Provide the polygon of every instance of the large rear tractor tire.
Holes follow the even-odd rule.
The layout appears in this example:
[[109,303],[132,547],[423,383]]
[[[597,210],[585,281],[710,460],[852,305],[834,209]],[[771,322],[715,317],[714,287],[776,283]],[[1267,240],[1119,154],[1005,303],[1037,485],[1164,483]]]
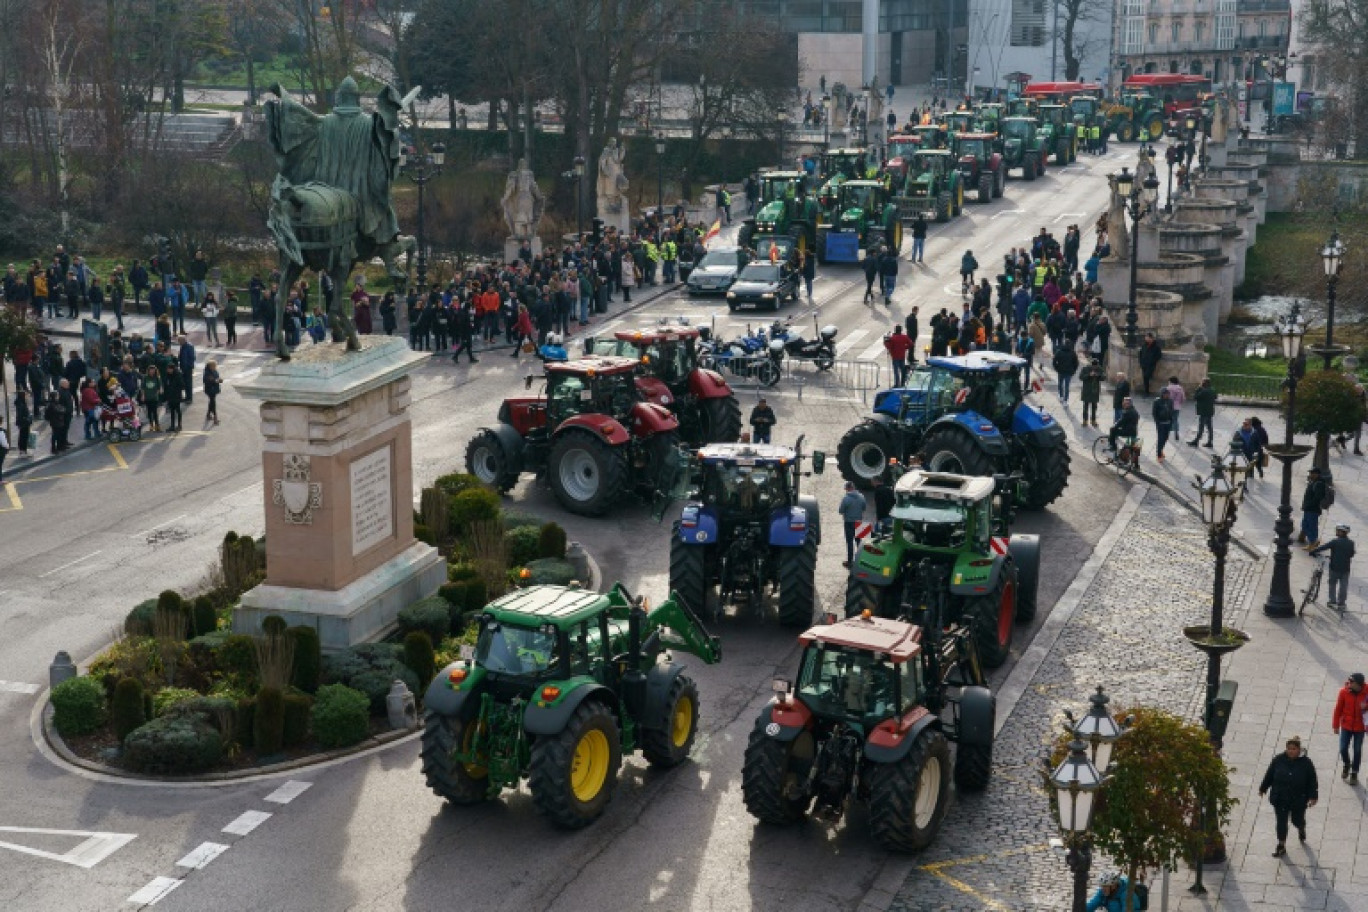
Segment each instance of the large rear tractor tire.
[[1034,510],[1043,509],[1063,494],[1070,474],[1071,456],[1063,440],[1058,445],[1048,448],[1030,447],[1030,462],[1024,468],[1027,473],[1027,491],[1023,507]]
[[424,726],[421,743],[421,767],[428,787],[436,794],[454,805],[473,805],[489,799],[487,767],[472,763],[461,763],[453,758],[453,752],[466,745],[475,730],[462,720],[441,715],[430,710],[424,712]]
[[989,203],[993,197],[995,188],[992,174],[988,172],[984,172],[979,178],[977,186],[977,202],[982,203]]
[[781,624],[788,627],[805,628],[812,623],[815,606],[815,570],[817,559],[817,544],[815,536],[809,533],[804,544],[800,547],[782,549],[779,558],[779,619]]
[[953,208],[949,192],[943,192],[936,197],[936,212],[935,221],[939,223],[944,223],[951,220]]
[[1149,140],[1156,140],[1164,135],[1164,122],[1162,116],[1156,113],[1151,115],[1145,124]]
[[553,443],[548,462],[548,474],[553,492],[563,507],[577,515],[600,516],[608,511],[626,486],[628,476],[627,447],[611,445],[585,431],[569,430]]
[[681,674],[674,679],[660,717],[642,728],[642,750],[647,761],[657,768],[671,768],[685,761],[688,757],[697,733],[699,700],[697,687],[689,677]]
[[1022,624],[1029,624],[1035,619],[1038,606],[1039,564],[1039,540],[1037,535],[1014,535],[1009,540],[1009,551],[1017,568],[1018,586],[1016,621]]
[[702,400],[698,406],[699,420],[704,443],[730,443],[738,440],[742,429],[742,411],[734,391],[726,397]]
[[749,813],[762,822],[780,826],[791,825],[805,818],[811,802],[811,796],[797,797],[805,785],[805,777],[794,762],[796,753],[811,747],[811,735],[805,732],[790,742],[768,737],[765,730],[770,721],[768,711],[761,713],[750,735],[744,755],[742,778],[743,801]]
[[1035,158],[1029,153],[1024,156],[1022,166],[1023,176],[1026,181],[1034,181],[1037,176]]
[[945,426],[928,432],[922,447],[922,462],[928,471],[941,472],[974,476],[993,476],[995,468],[992,459],[967,433],[954,427]]
[[870,788],[869,815],[871,831],[882,846],[890,851],[915,852],[924,849],[934,840],[948,809],[951,764],[948,743],[940,731],[929,727],[921,732],[905,757],[896,763],[872,764],[865,778]]
[[496,434],[489,430],[481,430],[469,443],[466,450],[466,460],[467,470],[484,484],[494,488],[502,493],[506,493],[517,484],[519,473]]
[[613,712],[600,702],[589,698],[575,710],[565,728],[557,735],[538,737],[531,751],[529,783],[535,806],[557,826],[566,829],[581,829],[601,816],[613,794],[622,757],[618,727]]
[[695,614],[701,617],[717,617],[709,611],[709,598],[712,587],[707,572],[707,554],[709,546],[700,544],[688,545],[680,540],[679,523],[675,522],[670,546],[669,589],[678,595]]
[[957,745],[954,772],[954,782],[960,791],[981,791],[987,787],[991,778],[993,745],[971,745],[962,743]]
[[837,465],[843,478],[854,483],[861,489],[871,488],[873,479],[880,478],[887,482],[889,460],[900,455],[894,452],[892,436],[881,424],[871,421],[864,421],[847,432],[840,440],[837,451]]
[[1006,168],[1004,164],[994,173],[994,185],[993,194],[994,198],[1000,198],[1005,194],[1006,176]]
[[902,223],[900,219],[896,219],[893,224],[891,230],[887,232],[889,239],[889,250],[896,256],[900,255],[904,237],[904,231]]
[[964,190],[962,182],[956,184],[953,193],[953,200],[954,204],[952,217],[957,217],[963,213],[964,205]]
[[1135,129],[1133,124],[1129,121],[1120,121],[1115,130],[1115,134],[1117,142],[1122,142],[1129,143],[1135,139]]
[[963,621],[973,633],[979,656],[985,668],[994,669],[1004,664],[1010,655],[1016,616],[1016,607],[1018,584],[1015,566],[1010,566],[1003,569],[996,588],[991,594],[968,600],[965,606]]

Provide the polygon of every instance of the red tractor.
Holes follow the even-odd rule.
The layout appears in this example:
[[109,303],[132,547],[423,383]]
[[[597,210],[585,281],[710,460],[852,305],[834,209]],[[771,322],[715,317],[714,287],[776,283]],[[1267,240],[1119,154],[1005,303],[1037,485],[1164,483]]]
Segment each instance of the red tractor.
[[673,454],[678,441],[679,420],[663,405],[639,401],[634,381],[637,365],[634,359],[610,357],[587,360],[546,363],[546,395],[505,399],[500,408],[496,427],[481,429],[466,447],[467,470],[486,484],[507,493],[525,471],[546,479],[563,508],[580,515],[597,516],[606,513],[622,493],[635,492],[650,497],[662,486],[665,474],[674,467]]
[[988,203],[994,198],[1002,196],[1005,186],[1006,170],[1002,154],[993,148],[997,135],[990,133],[960,133],[955,135],[953,142],[958,168],[962,176],[962,185],[977,190],[977,202]]
[[700,329],[683,323],[665,323],[658,326],[616,332],[613,339],[586,339],[585,355],[632,357],[640,366],[636,379],[636,389],[642,401],[662,405],[670,409],[679,419],[681,437],[692,446],[737,442],[742,428],[742,411],[735,394],[720,373],[697,366]]

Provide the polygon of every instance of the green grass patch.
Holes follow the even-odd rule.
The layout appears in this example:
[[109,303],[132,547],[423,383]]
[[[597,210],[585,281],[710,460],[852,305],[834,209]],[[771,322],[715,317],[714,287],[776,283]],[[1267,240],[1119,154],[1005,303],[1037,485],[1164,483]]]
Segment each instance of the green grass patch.
[[1212,346],[1208,346],[1205,350],[1209,356],[1208,372],[1215,374],[1236,374],[1284,377],[1287,369],[1285,360],[1281,356],[1264,358],[1254,357],[1244,357],[1238,353]]
[[1257,243],[1247,252],[1244,282],[1234,291],[1236,300],[1247,300],[1266,295],[1288,296],[1324,300],[1326,293],[1326,282],[1320,254],[1332,231],[1337,230],[1347,249],[1337,287],[1339,308],[1345,316],[1368,311],[1368,289],[1363,286],[1368,274],[1368,222],[1345,215],[1337,219],[1324,212],[1301,213],[1268,213],[1266,222],[1258,228]]

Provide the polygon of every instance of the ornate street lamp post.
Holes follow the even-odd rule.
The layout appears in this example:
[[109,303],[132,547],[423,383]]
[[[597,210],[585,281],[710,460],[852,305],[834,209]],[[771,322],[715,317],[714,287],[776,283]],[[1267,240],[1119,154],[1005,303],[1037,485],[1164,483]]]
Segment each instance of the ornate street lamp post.
[[785,148],[785,131],[788,114],[786,110],[781,109],[777,112],[776,117],[778,128],[778,146],[780,169],[786,169]]
[[1069,753],[1065,760],[1049,774],[1049,784],[1055,793],[1059,823],[1067,849],[1066,862],[1073,873],[1072,912],[1085,912],[1092,853],[1090,826],[1098,792],[1107,781],[1106,770],[1109,765],[1113,745],[1124,732],[1106,709],[1109,699],[1100,687],[1090,700],[1090,709],[1087,715],[1073,723]]
[[583,237],[582,221],[583,199],[583,192],[582,183],[585,172],[586,161],[583,156],[576,156],[573,161],[573,171],[575,184],[577,241],[582,241]]
[[1338,278],[1346,249],[1335,230],[1320,252],[1324,271],[1327,281],[1327,322],[1325,344],[1313,350],[1323,356],[1323,368],[1328,371],[1332,368],[1333,357],[1349,352],[1348,346],[1337,346],[1334,342],[1335,310]]
[[1116,189],[1124,201],[1125,210],[1131,221],[1130,287],[1127,307],[1125,344],[1128,349],[1134,349],[1138,346],[1137,331],[1138,318],[1137,307],[1138,228],[1142,219],[1154,209],[1158,194],[1159,182],[1152,169],[1146,179],[1138,187],[1128,168],[1123,167],[1120,175],[1115,176]]
[[1291,559],[1290,543],[1294,527],[1291,517],[1292,466],[1312,448],[1293,443],[1293,432],[1298,374],[1298,360],[1306,327],[1300,315],[1299,306],[1294,303],[1290,315],[1279,320],[1277,331],[1289,370],[1282,386],[1288,393],[1284,442],[1266,447],[1267,452],[1282,463],[1281,494],[1277,520],[1274,525],[1276,545],[1274,555],[1274,565],[1269,594],[1264,605],[1265,614],[1272,617],[1291,618],[1295,613],[1295,604],[1291,596],[1289,570]]
[[658,179],[657,224],[663,224],[663,160],[666,149],[666,140],[663,132],[657,132],[655,140],[655,150],[657,154],[658,172]]
[[[417,285],[421,289],[426,287],[427,265],[427,248],[425,230],[425,186],[431,180],[439,176],[442,172],[445,156],[445,145],[439,142],[433,145],[428,153],[415,148],[415,154],[409,158],[408,178],[418,187],[417,234]],[[419,140],[416,118],[414,127],[415,141]]]

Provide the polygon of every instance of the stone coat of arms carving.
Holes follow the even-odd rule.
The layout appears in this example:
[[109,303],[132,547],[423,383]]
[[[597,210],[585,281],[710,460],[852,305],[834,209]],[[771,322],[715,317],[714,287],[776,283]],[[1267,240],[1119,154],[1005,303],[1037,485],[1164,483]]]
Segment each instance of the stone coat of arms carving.
[[313,511],[321,506],[321,483],[309,481],[311,472],[310,457],[304,455],[286,454],[283,460],[283,478],[273,480],[273,504],[285,507],[286,522],[290,524],[308,525],[312,523]]

